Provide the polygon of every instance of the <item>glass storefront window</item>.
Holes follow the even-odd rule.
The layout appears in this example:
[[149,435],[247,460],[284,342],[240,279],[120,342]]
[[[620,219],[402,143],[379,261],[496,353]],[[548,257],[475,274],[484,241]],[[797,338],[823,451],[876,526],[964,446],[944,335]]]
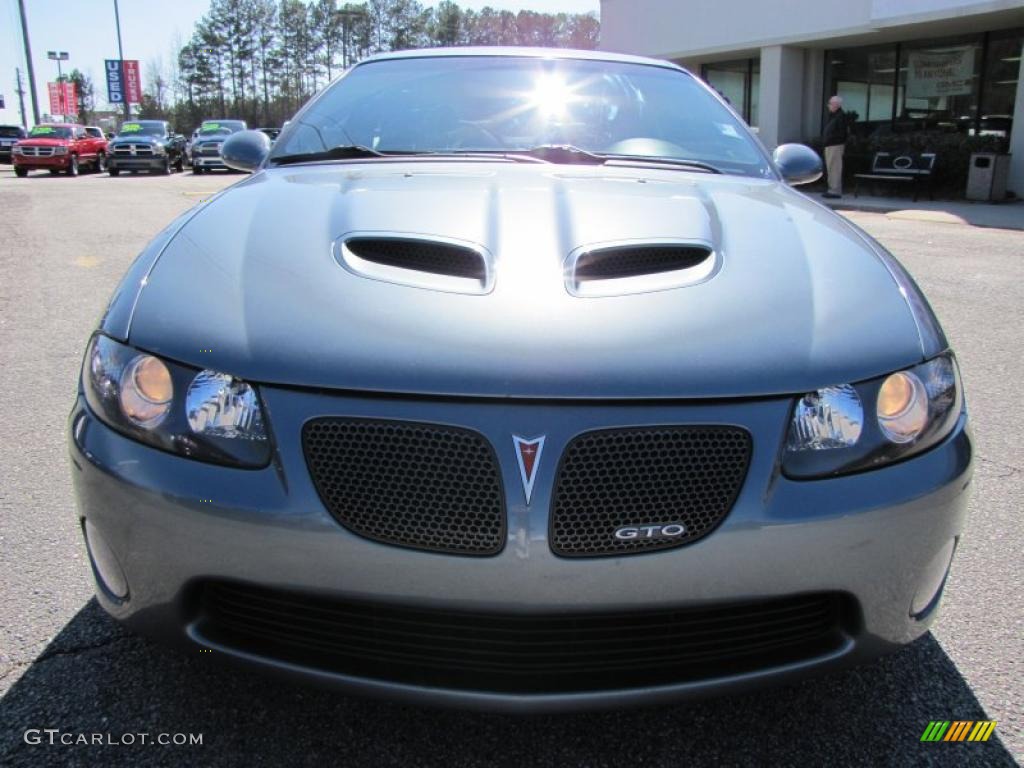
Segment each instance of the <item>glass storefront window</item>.
[[898,104],[897,127],[903,130],[921,130],[968,131],[973,128],[977,116],[983,39],[979,34],[971,37],[949,38],[938,41],[914,41],[900,46],[900,84],[904,90],[902,102]]
[[1010,131],[1021,64],[1022,46],[1024,39],[1024,28],[991,34],[986,59],[986,64],[981,104],[980,133],[990,135],[1008,136]]
[[702,65],[702,77],[708,84],[722,95],[750,126],[756,127],[758,116],[758,92],[760,81],[760,59],[741,59],[729,61],[719,62]]
[[846,112],[857,112],[854,133],[866,135],[879,131],[938,131],[1009,136],[1019,76],[1024,29],[1017,28],[988,33],[828,51],[826,57],[826,82],[828,89],[823,102],[834,93],[842,96]]
[[893,89],[895,85],[896,46],[877,46],[830,51],[829,57],[832,88],[827,97],[837,93],[843,100],[843,109],[849,113],[855,113],[859,125],[888,122],[892,120]]

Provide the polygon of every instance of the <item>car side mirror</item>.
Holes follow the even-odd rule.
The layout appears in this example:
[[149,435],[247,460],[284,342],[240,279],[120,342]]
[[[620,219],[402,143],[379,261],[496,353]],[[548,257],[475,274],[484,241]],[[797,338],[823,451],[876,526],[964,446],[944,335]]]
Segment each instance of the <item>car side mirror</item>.
[[226,139],[221,148],[221,158],[227,166],[236,170],[253,173],[259,168],[269,153],[270,149],[270,140],[264,133],[254,130],[245,130],[233,134]]
[[789,184],[794,186],[811,183],[822,177],[823,167],[821,159],[815,151],[806,145],[793,143],[779,145],[773,152],[773,160],[784,180]]

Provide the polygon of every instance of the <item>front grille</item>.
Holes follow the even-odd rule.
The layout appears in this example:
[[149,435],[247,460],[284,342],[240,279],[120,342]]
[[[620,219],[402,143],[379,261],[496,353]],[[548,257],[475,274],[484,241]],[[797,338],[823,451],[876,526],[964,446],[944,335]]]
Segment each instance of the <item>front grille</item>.
[[315,486],[325,506],[342,525],[356,533],[381,542],[430,551],[472,555],[494,555],[502,549],[506,535],[504,494],[497,458],[489,442],[477,432],[447,426],[412,422],[367,420],[330,417],[309,421],[303,428],[303,448]]
[[21,152],[24,156],[35,157],[46,157],[53,156],[55,148],[47,146],[45,147],[30,146],[20,147]]
[[691,268],[700,264],[711,256],[710,249],[699,246],[663,246],[640,245],[599,249],[580,254],[575,263],[575,277],[577,281],[612,279],[641,276]]
[[247,653],[329,672],[424,686],[520,693],[543,693],[617,689],[688,682],[767,669],[824,655],[841,647],[856,609],[850,599],[833,592],[704,607],[623,612],[580,612],[567,614],[475,613],[337,599],[224,582],[207,582],[200,588],[198,633],[204,638]]
[[116,145],[114,149],[115,156],[122,157],[129,157],[133,156],[144,157],[152,157],[154,153],[152,145],[140,143],[136,144]]
[[[550,516],[549,539],[553,552],[565,556],[591,556],[628,554],[675,547],[695,541],[711,532],[731,510],[746,477],[751,451],[750,434],[741,428],[721,426],[667,426],[590,431],[575,438],[565,450],[558,472]],[[662,537],[642,527],[667,525],[682,526],[682,533]],[[615,532],[622,531],[631,538],[618,538]]]
[[197,148],[200,155],[210,157],[215,157],[220,155],[220,144],[214,144],[212,145],[201,145]]
[[437,274],[485,281],[487,269],[485,261],[481,254],[471,248],[433,241],[396,238],[380,238],[356,237],[346,241],[345,246],[359,258],[381,265]]

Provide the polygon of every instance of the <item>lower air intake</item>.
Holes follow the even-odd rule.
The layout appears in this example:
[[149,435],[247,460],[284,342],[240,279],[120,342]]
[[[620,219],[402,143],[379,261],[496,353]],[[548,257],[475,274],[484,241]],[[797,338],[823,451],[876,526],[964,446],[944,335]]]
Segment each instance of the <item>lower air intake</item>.
[[765,670],[826,655],[842,646],[857,608],[851,599],[836,593],[807,594],[749,602],[644,611],[549,613],[481,613],[364,602],[222,582],[209,582],[200,587],[198,632],[203,638],[252,655],[339,674],[440,688],[534,694],[619,689],[689,682]]

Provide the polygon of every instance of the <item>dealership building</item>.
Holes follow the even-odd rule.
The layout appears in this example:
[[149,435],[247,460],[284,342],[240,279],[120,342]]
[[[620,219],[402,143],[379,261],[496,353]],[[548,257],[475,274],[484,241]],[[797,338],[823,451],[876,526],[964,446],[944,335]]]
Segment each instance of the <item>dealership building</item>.
[[855,131],[860,137],[915,137],[919,147],[940,134],[1002,138],[1002,149],[1011,153],[1008,187],[1024,198],[1024,63],[1021,56],[1024,37],[1024,0],[809,0],[684,2],[680,0],[601,0],[602,49],[670,59],[698,74],[724,95],[770,147],[790,141],[811,141],[821,133],[828,96],[839,93],[847,111],[858,113]]

